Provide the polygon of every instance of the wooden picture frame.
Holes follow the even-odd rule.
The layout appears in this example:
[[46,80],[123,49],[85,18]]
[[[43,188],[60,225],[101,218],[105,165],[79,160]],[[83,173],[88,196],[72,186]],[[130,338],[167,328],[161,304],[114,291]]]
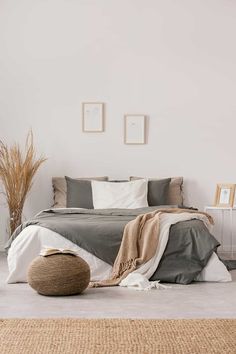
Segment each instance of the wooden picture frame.
[[146,117],[145,115],[137,114],[126,114],[124,117],[124,143],[127,144],[138,145],[147,143],[146,142]]
[[103,102],[83,102],[82,105],[82,131],[85,132],[90,132],[94,133],[99,132],[103,132],[105,123],[104,120],[104,111],[105,111]]
[[220,207],[233,207],[234,203],[235,191],[235,184],[217,184],[215,198],[215,206]]

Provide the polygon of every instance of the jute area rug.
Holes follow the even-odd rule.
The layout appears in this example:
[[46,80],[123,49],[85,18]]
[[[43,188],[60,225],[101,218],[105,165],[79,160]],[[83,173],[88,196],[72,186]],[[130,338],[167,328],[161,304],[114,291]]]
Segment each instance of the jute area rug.
[[128,353],[147,353],[176,354],[180,353],[193,354],[206,354],[211,353],[224,354],[228,353],[232,354],[236,354],[236,320],[226,319],[200,320],[142,320],[120,319],[3,319],[0,322],[0,354],[58,354],[93,353],[106,354],[119,353],[123,354]]

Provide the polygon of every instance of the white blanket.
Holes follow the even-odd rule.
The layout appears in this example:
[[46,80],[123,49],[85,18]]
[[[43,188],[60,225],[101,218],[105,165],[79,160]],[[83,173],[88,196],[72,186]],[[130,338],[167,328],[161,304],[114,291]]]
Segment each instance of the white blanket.
[[[89,264],[91,271],[91,280],[96,281],[108,279],[111,274],[112,268],[111,266],[60,235],[48,229],[36,225],[32,225],[25,228],[13,242],[9,251],[8,258],[9,276],[7,280],[8,283],[27,282],[27,270],[32,260],[39,255],[40,251],[43,247],[60,248],[68,248],[78,252],[83,259]],[[188,220],[197,218],[201,220],[209,227],[208,219],[202,214],[180,213],[182,214],[165,214],[161,215],[160,240],[155,256],[149,261],[134,272],[142,275],[145,279],[149,279],[155,271],[164,252],[168,239],[170,226],[180,221]],[[211,258],[206,266],[196,280],[203,281],[232,281],[231,276],[224,265],[215,254]],[[136,286],[129,283],[129,276],[121,282],[120,286]]]

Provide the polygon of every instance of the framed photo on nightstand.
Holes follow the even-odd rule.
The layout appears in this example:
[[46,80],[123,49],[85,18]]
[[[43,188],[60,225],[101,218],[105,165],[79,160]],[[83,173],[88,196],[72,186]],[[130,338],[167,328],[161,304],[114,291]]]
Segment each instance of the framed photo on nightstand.
[[215,198],[215,206],[222,207],[233,207],[234,203],[235,191],[235,184],[217,184]]

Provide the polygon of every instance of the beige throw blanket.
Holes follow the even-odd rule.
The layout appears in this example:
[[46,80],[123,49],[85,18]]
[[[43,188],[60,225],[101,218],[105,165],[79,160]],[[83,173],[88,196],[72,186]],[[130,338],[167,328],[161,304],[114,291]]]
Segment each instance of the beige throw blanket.
[[90,283],[90,287],[114,286],[119,284],[128,274],[132,272],[140,266],[150,260],[155,254],[159,242],[160,222],[160,217],[162,213],[191,213],[202,214],[206,216],[211,224],[213,224],[213,220],[210,215],[202,212],[187,209],[171,208],[166,209],[159,209],[149,213],[139,215],[133,220],[128,223],[125,227],[122,240],[118,254],[114,263],[111,278],[103,281]]

